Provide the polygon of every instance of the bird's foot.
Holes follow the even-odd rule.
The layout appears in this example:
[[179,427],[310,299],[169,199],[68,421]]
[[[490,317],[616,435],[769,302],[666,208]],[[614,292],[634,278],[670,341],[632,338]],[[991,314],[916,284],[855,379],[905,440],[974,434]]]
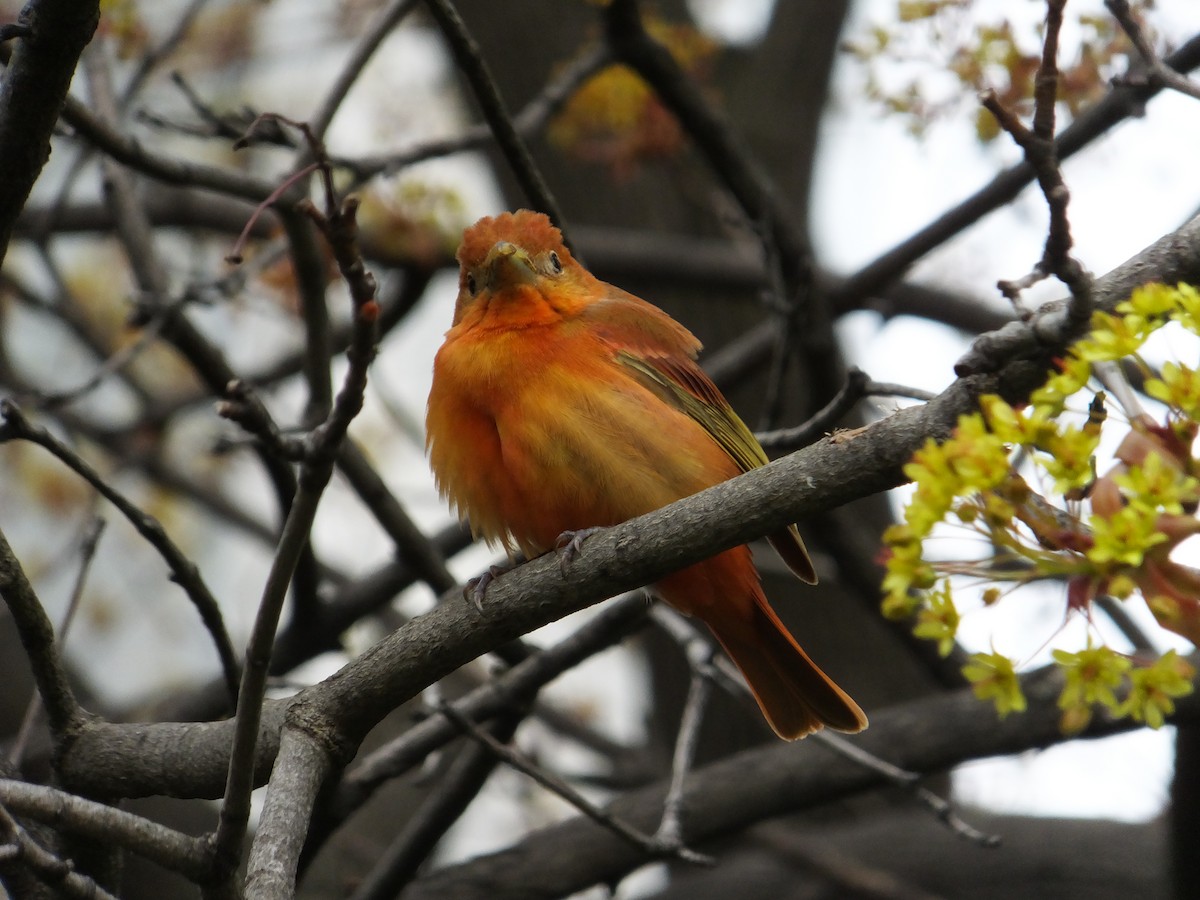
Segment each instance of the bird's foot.
[[483,605],[487,589],[494,580],[515,568],[515,565],[491,565],[483,574],[468,581],[464,588],[463,594],[465,599],[469,600],[480,614],[484,613]]
[[568,567],[579,555],[585,540],[603,529],[599,527],[591,527],[575,531],[563,531],[556,540],[555,548],[559,553],[560,572],[565,576]]

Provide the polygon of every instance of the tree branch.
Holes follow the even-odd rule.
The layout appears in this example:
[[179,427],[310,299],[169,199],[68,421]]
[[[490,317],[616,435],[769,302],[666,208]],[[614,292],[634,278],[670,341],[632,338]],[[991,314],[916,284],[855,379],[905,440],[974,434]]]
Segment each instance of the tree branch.
[[[932,775],[967,760],[1022,752],[1063,742],[1057,700],[1062,684],[1059,673],[1039,670],[1020,679],[1030,706],[1025,713],[998,720],[993,706],[979,701],[970,688],[906,703],[872,715],[871,727],[853,740],[858,747],[906,769]],[[695,846],[742,830],[753,823],[845,797],[887,783],[885,778],[813,740],[796,744],[772,744],[728,757],[693,773],[684,797],[686,839]],[[410,885],[404,900],[428,900],[451,896],[458,900],[525,900],[566,896],[596,884],[613,884],[648,859],[592,822],[577,817],[533,834],[511,848],[436,872]],[[612,812],[642,828],[651,827],[661,813],[667,785],[661,783],[623,796],[611,805]],[[1095,722],[1084,736],[1095,737],[1141,727],[1128,720]],[[1175,720],[1192,722],[1200,715],[1199,692],[1179,701]],[[586,855],[569,850],[587,846]]]
[[15,439],[28,441],[42,447],[84,480],[119,511],[142,537],[158,552],[170,570],[172,578],[180,587],[194,606],[214,642],[231,697],[236,695],[239,667],[218,603],[209,590],[197,566],[179,549],[156,519],[144,512],[112,487],[84,460],[44,429],[29,422],[18,407],[10,401],[0,401],[0,443]]
[[[231,877],[237,866],[250,812],[250,796],[254,783],[256,750],[272,651],[287,588],[306,549],[319,501],[332,475],[335,460],[351,422],[362,408],[368,369],[375,355],[379,311],[375,279],[365,268],[357,244],[356,199],[337,200],[323,147],[306,132],[320,165],[325,203],[324,213],[313,207],[306,208],[326,238],[350,292],[354,325],[352,340],[347,352],[348,368],[338,393],[325,419],[310,432],[300,471],[297,494],[285,522],[278,549],[270,568],[248,645],[236,713],[234,739],[215,844],[219,878]],[[278,840],[296,840],[302,845],[302,835],[279,836],[270,826],[277,820],[262,823],[256,838],[273,845]],[[325,758],[318,749],[309,749],[310,734],[292,736],[315,767]],[[318,785],[328,772],[328,760],[315,776]],[[288,769],[280,777],[299,777]],[[273,810],[284,806],[284,801],[276,800]],[[293,797],[286,804],[303,802]]]
[[29,784],[11,779],[0,779],[0,802],[17,814],[96,841],[102,841],[131,851],[169,870],[179,872],[195,882],[208,875],[210,860],[207,843],[202,839],[189,836],[117,808],[46,786]]
[[53,627],[4,534],[0,531],[0,597],[6,604],[15,624],[46,710],[51,730],[56,739],[62,739],[84,725],[86,715],[73,694],[63,666]]
[[[1014,199],[1036,176],[1034,169],[1026,161],[1002,171],[984,187],[848,278],[834,290],[833,300],[838,308],[875,293],[902,274],[913,263],[975,222]],[[1108,95],[1079,116],[1055,138],[1055,152],[1059,160],[1065,160],[1111,128],[1128,118],[1141,115],[1147,102],[1161,91],[1161,85],[1114,85]],[[1167,58],[1166,63],[1182,73],[1200,65],[1200,36],[1195,36]]]
[[17,39],[0,87],[0,171],[5,175],[0,180],[0,263],[4,259],[17,217],[50,154],[50,138],[64,104],[79,57],[92,36],[99,21],[99,0],[31,0],[21,12],[20,23],[24,28]]
[[459,69],[470,85],[483,115],[503,154],[532,207],[546,214],[563,231],[564,241],[568,230],[556,200],[537,167],[500,93],[480,50],[450,0],[426,0],[426,6],[444,36]]

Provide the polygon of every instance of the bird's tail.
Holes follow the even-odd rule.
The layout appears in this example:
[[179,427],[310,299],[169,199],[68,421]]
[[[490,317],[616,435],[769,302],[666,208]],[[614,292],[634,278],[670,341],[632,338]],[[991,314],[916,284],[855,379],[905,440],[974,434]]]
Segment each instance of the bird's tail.
[[756,587],[754,603],[740,605],[719,616],[705,616],[709,628],[744,676],[766,719],[781,738],[793,741],[825,726],[844,732],[859,732],[867,726],[867,718],[857,704],[814,663],[791,635],[768,604],[760,588]]

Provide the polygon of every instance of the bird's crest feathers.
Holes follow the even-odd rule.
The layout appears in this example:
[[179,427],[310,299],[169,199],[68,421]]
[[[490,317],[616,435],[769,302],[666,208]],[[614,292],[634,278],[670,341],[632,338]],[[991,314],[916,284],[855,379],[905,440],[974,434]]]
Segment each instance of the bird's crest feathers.
[[496,216],[483,218],[465,230],[456,258],[465,269],[481,265],[494,245],[501,241],[511,241],[532,255],[551,250],[558,254],[564,266],[574,261],[564,243],[561,232],[545,214],[523,209],[515,212],[505,212]]

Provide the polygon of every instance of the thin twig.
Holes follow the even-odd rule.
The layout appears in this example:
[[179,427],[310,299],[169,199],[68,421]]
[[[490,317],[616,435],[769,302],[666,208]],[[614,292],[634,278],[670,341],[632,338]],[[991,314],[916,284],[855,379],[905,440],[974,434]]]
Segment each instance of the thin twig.
[[[725,654],[716,654],[711,658],[709,676],[726,694],[742,704],[748,713],[753,713],[753,720],[762,723],[762,729],[766,731],[766,724],[759,713],[756,702],[742,674]],[[679,645],[685,647],[692,641],[705,641],[700,628],[690,619],[663,603],[654,603],[649,613],[651,620]]]
[[143,111],[139,117],[142,121],[160,128],[170,128],[176,131],[195,136],[214,137],[241,142],[243,147],[249,144],[281,146],[291,149],[296,146],[296,141],[286,130],[271,122],[259,122],[256,112],[246,105],[232,112],[220,113],[210,105],[179,71],[173,71],[170,77],[172,83],[182,95],[186,103],[205,125],[171,123],[162,118]]
[[47,712],[51,731],[56,739],[62,738],[85,722],[86,715],[75,697],[63,666],[53,627],[42,605],[4,534],[0,531],[0,598],[6,603],[17,630]]
[[139,93],[146,80],[150,76],[160,63],[169,57],[188,35],[195,22],[211,0],[193,0],[190,4],[180,15],[172,29],[159,44],[151,48],[141,56],[136,69],[123,88],[119,101],[120,109],[125,110]]
[[[1002,171],[983,187],[924,226],[834,287],[832,293],[835,308],[855,308],[861,299],[876,293],[901,276],[906,269],[918,260],[964,231],[989,213],[1012,201],[1037,175],[1027,160]],[[1143,115],[1146,102],[1162,90],[1159,86],[1149,84],[1144,86],[1117,85],[1102,99],[1076,118],[1055,138],[1055,153],[1060,162],[1078,152],[1124,120]],[[1177,70],[1188,71],[1200,64],[1200,34],[1193,37],[1167,58],[1166,63]]]
[[[865,751],[850,740],[822,728],[809,737],[825,744],[834,752],[886,778],[896,785],[910,792],[958,835],[990,847],[998,844],[1000,839],[983,834],[959,819],[948,802],[917,784],[921,776],[901,769]],[[672,638],[686,647],[693,641],[703,640],[693,624],[669,608],[658,603],[652,613],[653,618]],[[736,697],[752,704],[750,692],[732,664],[725,656],[713,658],[712,669],[722,677],[717,680]]]
[[589,818],[606,827],[653,858],[674,857],[690,862],[698,862],[693,852],[683,847],[674,847],[663,843],[657,837],[644,834],[591,802],[563,780],[532,763],[523,756],[497,741],[489,734],[449,704],[443,704],[440,711],[464,733],[482,744],[509,766],[526,775],[547,790],[559,796]]
[[806,421],[794,427],[756,434],[758,440],[765,450],[778,452],[794,450],[814,442],[825,434],[852,409],[867,393],[866,389],[870,381],[866,373],[856,367],[851,367],[847,373],[845,382],[840,390],[825,406]]
[[[436,787],[412,816],[408,817],[398,834],[348,900],[389,900],[397,896],[435,849],[444,834],[460,817],[468,805],[473,801],[500,759],[487,745],[477,741],[468,741],[449,765],[439,774]],[[510,712],[480,731],[502,746],[511,740],[522,718],[520,712]]]
[[797,354],[799,339],[800,306],[795,289],[789,292],[783,269],[778,245],[768,222],[757,222],[754,230],[763,249],[766,280],[762,293],[762,303],[768,310],[772,310],[778,326],[767,375],[759,429],[763,431],[777,427],[786,393],[782,387],[790,364]]
[[789,428],[755,434],[764,449],[778,453],[788,452],[810,444],[826,434],[864,397],[888,396],[901,397],[927,402],[935,397],[934,393],[906,385],[873,381],[862,370],[852,366],[847,373],[846,382],[835,397],[819,411],[800,425]]
[[982,832],[960,818],[950,803],[930,790],[919,784],[921,776],[917,773],[902,769],[864,750],[851,741],[826,729],[814,733],[812,737],[844,757],[879,775],[894,785],[912,794],[915,799],[928,809],[957,836],[983,847],[994,848],[999,847],[1003,839],[998,835]]
[[[70,628],[80,604],[90,568],[106,523],[102,517],[96,516],[89,523],[80,541],[78,569],[75,582],[58,629],[58,641],[60,648],[64,646]],[[26,712],[8,755],[9,764],[15,769],[19,770],[26,747],[43,707],[40,696],[35,693],[27,707]]]
[[873,380],[866,385],[865,392],[866,396],[877,397],[898,397],[910,399],[922,402],[927,402],[937,397],[936,393],[908,385],[889,382],[877,382]]
[[65,897],[80,900],[118,900],[115,896],[97,884],[90,878],[76,871],[70,862],[62,860],[42,847],[27,832],[0,802],[0,860],[7,862],[20,861],[43,883],[59,892]]
[[312,222],[297,209],[283,208],[280,213],[290,248],[289,261],[294,275],[304,334],[304,375],[308,394],[301,420],[303,427],[310,427],[323,420],[329,413],[333,397],[332,366],[332,348],[329,307],[326,296],[327,262],[317,241]]
[[693,765],[701,727],[711,690],[713,646],[707,641],[697,637],[688,641],[684,648],[691,673],[689,688],[674,749],[670,784],[664,801],[662,818],[653,838],[665,846],[677,847],[689,862],[705,865],[715,865],[716,861],[713,857],[690,850],[685,846],[681,819],[687,775]]
[[532,208],[545,213],[567,235],[565,221],[557,202],[537,167],[501,95],[497,84],[477,44],[450,0],[426,0],[426,6],[443,34],[459,69],[470,84],[481,111],[496,139],[499,148],[507,161]]
[[82,478],[115,507],[159,554],[167,564],[173,580],[180,586],[196,608],[216,647],[231,697],[235,695],[238,681],[238,664],[218,603],[208,588],[198,568],[171,539],[157,519],[142,510],[115,489],[93,468],[77,454],[42,427],[31,423],[13,401],[3,400],[0,404],[0,443],[15,439],[24,440],[42,447]]
[[1105,4],[1133,44],[1147,68],[1149,78],[1157,81],[1164,86],[1195,99],[1200,99],[1200,86],[1165,63],[1153,48],[1143,29],[1141,24],[1133,14],[1127,0],[1105,0]]
[[[487,146],[495,139],[489,124],[482,123],[466,128],[461,134],[448,138],[430,140],[399,152],[363,157],[334,157],[335,166],[353,171],[357,182],[364,182],[378,175],[390,175],[416,163]],[[606,45],[597,45],[570,63],[514,117],[513,123],[520,136],[528,137],[538,132],[563,105],[581,84],[613,60]]]
[[314,162],[292,173],[264,197],[257,205],[254,212],[249,218],[226,258],[230,264],[237,265],[243,261],[243,250],[253,233],[259,218],[269,208],[274,206],[297,185],[316,170],[317,166]]
[[315,111],[308,119],[314,136],[323,142],[330,125],[350,90],[373,55],[383,42],[408,14],[416,4],[417,0],[392,0],[388,7],[382,10],[364,29],[358,43],[351,51],[340,73]]
[[1054,136],[1059,76],[1057,64],[1058,43],[1066,0],[1047,0],[1047,14],[1042,56],[1035,80],[1035,104],[1032,130],[1026,128],[1012,112],[1004,108],[994,90],[986,92],[982,99],[982,105],[993,114],[1000,125],[1023,150],[1027,162],[1033,169],[1049,209],[1050,221],[1042,258],[1029,275],[1014,281],[1000,281],[999,288],[1006,296],[1015,301],[1019,292],[1046,275],[1053,275],[1065,284],[1072,295],[1067,314],[1074,325],[1081,328],[1089,321],[1094,305],[1091,276],[1070,253],[1073,244],[1068,213],[1070,195],[1062,175]]
[[271,194],[275,186],[272,181],[247,174],[233,168],[212,166],[148,150],[142,142],[123,132],[94,112],[78,98],[68,96],[63,106],[62,114],[64,121],[74,129],[77,135],[122,164],[164,183],[204,189],[258,203]]
[[159,338],[166,321],[166,311],[161,308],[151,315],[149,323],[141,330],[136,339],[120,348],[105,359],[85,381],[75,387],[53,392],[40,392],[34,395],[35,402],[42,410],[52,410],[64,405],[75,402],[101,386],[105,380],[126,368],[149,348]]

